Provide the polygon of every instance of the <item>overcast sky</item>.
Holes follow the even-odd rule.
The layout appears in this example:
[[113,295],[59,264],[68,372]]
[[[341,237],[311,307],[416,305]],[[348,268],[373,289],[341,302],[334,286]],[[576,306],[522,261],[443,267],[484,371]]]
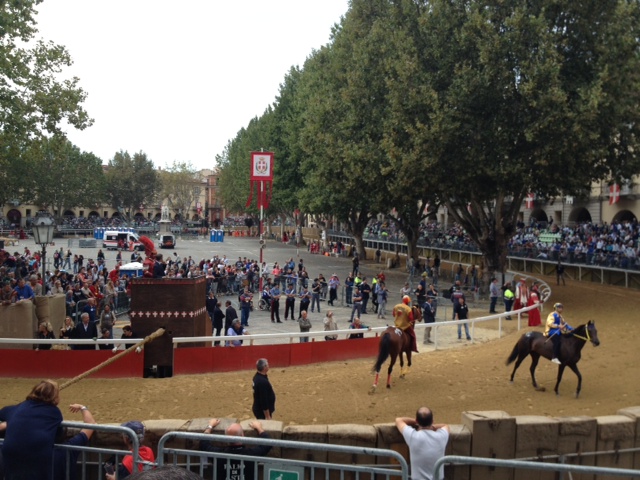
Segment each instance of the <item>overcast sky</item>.
[[260,115],[274,99],[287,71],[294,65],[302,66],[310,52],[328,42],[332,27],[347,12],[348,0],[190,0],[179,1],[154,0],[45,0],[38,8],[37,22],[41,37],[66,46],[75,63],[65,74],[78,76],[88,96],[85,107],[96,123],[84,131],[68,130],[68,138],[81,149],[94,153],[106,163],[116,151],[145,152],[157,166],[170,165],[174,160],[190,162],[197,168],[211,168],[229,140],[255,116]]

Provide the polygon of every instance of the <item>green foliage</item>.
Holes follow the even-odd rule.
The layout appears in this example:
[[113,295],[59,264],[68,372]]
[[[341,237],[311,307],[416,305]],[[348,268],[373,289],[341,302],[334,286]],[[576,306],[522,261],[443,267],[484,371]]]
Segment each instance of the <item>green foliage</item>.
[[105,174],[105,195],[112,207],[117,209],[126,217],[130,218],[141,208],[158,202],[158,197],[161,191],[161,184],[159,175],[152,162],[144,152],[135,153],[132,157],[127,151],[120,151],[109,161],[107,170]]
[[273,108],[256,118],[231,141],[223,157],[225,201],[245,190],[250,150],[269,145],[282,154],[284,171],[276,169],[275,189],[279,203],[287,212],[294,198],[305,213],[331,215],[347,223],[356,238],[374,213],[397,211],[391,217],[406,236],[411,254],[427,202],[433,207],[446,204],[450,216],[462,225],[485,254],[487,272],[504,269],[504,252],[526,194],[533,191],[540,199],[581,192],[596,180],[629,178],[640,172],[639,146],[640,2],[625,0],[575,2],[568,0],[353,0],[342,22],[335,27],[331,43],[312,53],[301,70],[291,69]]
[[80,105],[85,99],[86,95],[78,85],[79,79],[75,78],[60,80],[59,75],[64,68],[72,64],[72,59],[64,47],[40,40],[34,41],[36,31],[34,6],[41,1],[4,1],[0,7],[0,67],[0,129],[3,134],[13,134],[22,137],[28,137],[43,131],[54,133],[60,132],[60,123],[64,120],[76,128],[83,129],[90,125],[92,121]]
[[[504,268],[504,247],[512,232],[522,200],[531,191],[542,197],[578,192],[596,179],[629,175],[640,171],[637,155],[638,101],[638,2],[612,1],[599,2],[511,1],[416,2],[408,0],[398,3],[397,15],[407,20],[398,48],[398,68],[393,76],[391,129],[385,148],[399,157],[421,156],[428,173],[428,187],[449,207],[449,212],[469,233],[487,256],[488,271]],[[619,76],[612,72],[635,72]]]
[[0,177],[3,185],[0,195],[0,203],[20,197],[28,180],[24,178],[26,167],[22,162],[22,157],[28,148],[30,141],[44,134],[60,134],[63,123],[82,130],[91,125],[92,121],[81,105],[87,94],[81,89],[77,78],[61,79],[62,70],[72,64],[71,57],[64,47],[36,39],[35,7],[41,0],[15,0],[0,2]]
[[24,155],[21,164],[24,169],[22,194],[25,202],[33,203],[46,209],[53,208],[61,218],[65,210],[81,206],[96,208],[102,203],[104,192],[104,178],[101,160],[92,153],[83,152],[62,136],[55,136],[34,141]]
[[173,165],[160,171],[160,179],[162,187],[161,194],[162,199],[167,201],[168,205],[176,214],[187,215],[196,201],[199,199],[203,188],[202,179],[195,168],[188,162],[178,162],[174,161]]

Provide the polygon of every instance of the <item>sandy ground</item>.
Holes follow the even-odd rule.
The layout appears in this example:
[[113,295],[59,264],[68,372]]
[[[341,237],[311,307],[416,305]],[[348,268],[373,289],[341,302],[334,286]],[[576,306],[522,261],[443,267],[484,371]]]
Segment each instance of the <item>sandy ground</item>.
[[[546,392],[534,391],[529,376],[529,358],[518,370],[513,384],[508,381],[512,366],[505,366],[505,360],[522,332],[516,332],[514,322],[506,322],[511,332],[502,338],[471,345],[464,343],[458,348],[423,352],[415,357],[412,369],[406,379],[402,380],[395,376],[390,391],[381,386],[374,395],[368,394],[373,378],[370,372],[374,359],[330,363],[301,367],[271,370],[269,376],[277,394],[275,418],[287,424],[372,423],[390,422],[399,415],[413,415],[417,407],[428,404],[434,411],[438,422],[459,423],[462,411],[503,410],[512,415],[586,415],[593,416],[615,414],[619,408],[640,405],[640,377],[637,372],[638,360],[637,338],[640,331],[640,315],[635,309],[640,303],[640,291],[569,281],[566,287],[554,287],[551,278],[546,278],[555,291],[543,315],[544,319],[554,301],[563,301],[565,317],[574,327],[591,319],[595,320],[601,343],[600,347],[585,345],[579,367],[583,375],[583,389],[579,400],[574,397],[577,379],[570,370],[566,369],[558,397],[552,392],[557,372],[556,366],[542,359],[537,371],[538,383],[547,388]],[[229,417],[243,419],[251,417],[252,392],[251,388],[252,370],[230,373],[197,375],[163,379],[86,379],[63,391],[61,405],[79,402],[89,405],[98,422],[120,422],[132,419],[187,419],[201,417]],[[0,406],[20,402],[35,382],[31,379],[0,379]],[[67,420],[77,420],[77,416],[64,412]]]

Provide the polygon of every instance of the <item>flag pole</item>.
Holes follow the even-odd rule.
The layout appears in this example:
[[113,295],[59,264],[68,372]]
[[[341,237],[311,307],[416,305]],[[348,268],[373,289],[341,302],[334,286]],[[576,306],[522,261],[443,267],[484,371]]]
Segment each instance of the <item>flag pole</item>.
[[259,246],[260,249],[259,256],[260,267],[259,290],[260,288],[259,295],[261,295],[263,287],[263,252],[264,248],[263,233],[263,226],[264,204],[264,181],[260,181],[260,192],[259,199],[260,209],[259,232],[260,237]]

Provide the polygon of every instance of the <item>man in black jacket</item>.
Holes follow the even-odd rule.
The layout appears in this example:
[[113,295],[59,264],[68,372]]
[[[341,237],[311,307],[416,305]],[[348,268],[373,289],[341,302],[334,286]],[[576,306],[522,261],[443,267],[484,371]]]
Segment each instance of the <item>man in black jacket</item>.
[[224,329],[225,335],[228,330],[231,326],[233,321],[239,317],[236,310],[232,305],[231,301],[227,300],[225,303],[226,308],[225,313],[225,320]]
[[[90,316],[87,312],[81,314],[81,322],[77,324],[71,333],[70,338],[75,339],[97,339],[98,335],[96,324],[90,321]],[[83,345],[73,345],[71,349],[78,350],[94,350],[96,345],[88,344]]]
[[254,416],[258,419],[264,419],[271,420],[275,407],[276,396],[268,378],[269,364],[267,359],[262,358],[257,361],[256,366],[257,370],[253,378],[253,402],[252,409]]
[[[217,302],[212,313],[211,320],[212,318],[212,327],[214,336],[220,336],[221,331],[223,326],[223,321],[226,315],[222,312],[221,308],[221,303]],[[220,346],[220,341],[215,341],[213,346]]]

